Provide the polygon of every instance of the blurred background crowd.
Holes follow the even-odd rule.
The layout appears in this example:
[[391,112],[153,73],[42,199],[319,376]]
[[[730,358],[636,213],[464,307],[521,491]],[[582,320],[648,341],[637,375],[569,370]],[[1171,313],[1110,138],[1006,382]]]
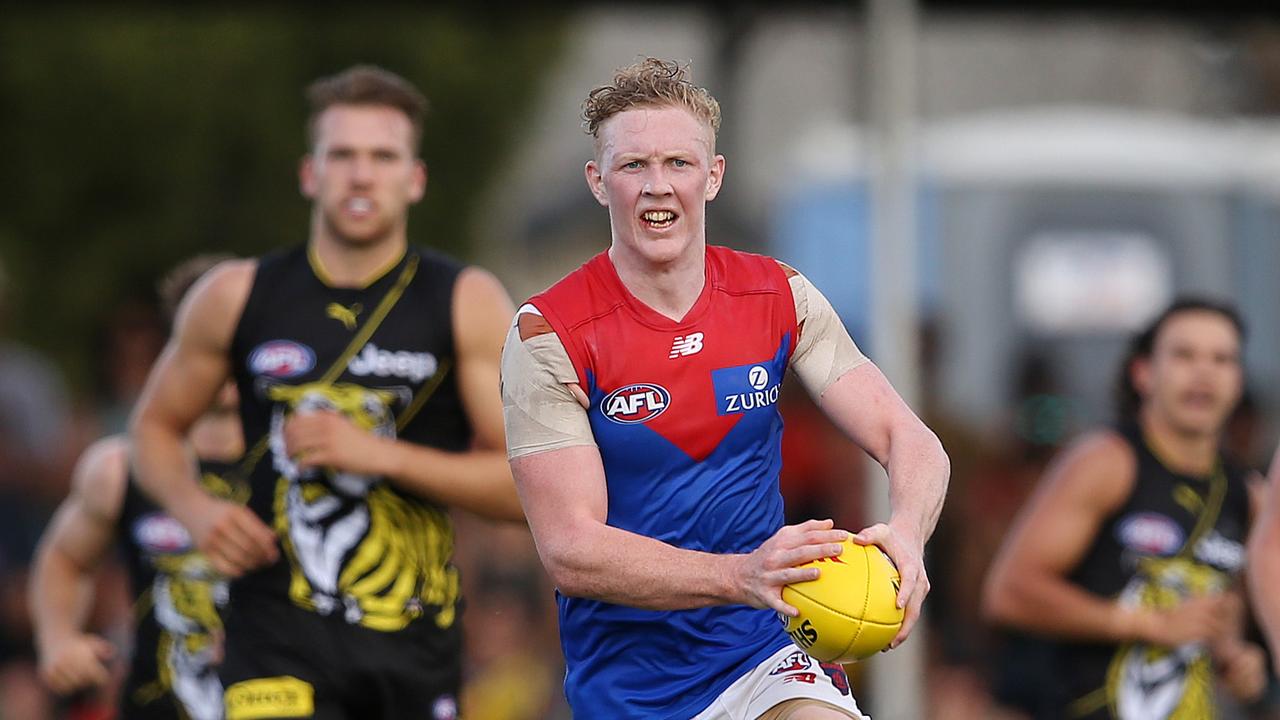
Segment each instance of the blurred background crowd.
[[[722,103],[725,119],[717,149],[729,159],[725,190],[710,209],[709,241],[775,255],[804,271],[829,297],[872,359],[870,178],[878,146],[869,128],[871,30],[859,3],[667,5],[583,5],[502,14],[404,5],[319,7],[199,5],[181,10],[130,4],[7,8],[0,17],[0,137],[7,138],[0,231],[0,719],[109,717],[110,692],[62,701],[45,694],[36,679],[24,588],[34,543],[68,486],[70,465],[92,439],[121,430],[166,332],[153,292],[156,279],[181,258],[212,250],[251,255],[305,240],[307,204],[297,193],[295,166],[305,147],[303,86],[357,61],[382,64],[420,85],[433,103],[421,151],[431,170],[427,197],[410,216],[410,239],[490,268],[519,302],[607,245],[607,217],[586,191],[580,170],[592,147],[577,118],[581,98],[616,68],[646,54],[685,60]],[[1248,393],[1228,432],[1231,450],[1248,464],[1263,468],[1276,443],[1280,242],[1280,13],[1219,2],[1198,11],[1179,4],[922,2],[916,19],[914,147],[920,411],[953,458],[952,488],[928,561],[935,588],[927,604],[926,688],[930,718],[1016,718],[1015,695],[1037,678],[1035,645],[984,626],[978,614],[979,589],[992,553],[1053,452],[1087,425],[1109,420],[1113,373],[1127,335],[1179,292],[1194,291],[1236,302],[1249,324]],[[468,649],[465,717],[475,720],[565,718],[553,595],[526,529],[459,517],[458,564],[463,571]],[[854,529],[874,518],[864,499],[869,464],[793,385],[785,395],[784,491],[791,521],[823,516]],[[124,645],[130,617],[123,566],[103,571],[92,625]],[[1267,701],[1240,716],[1280,717]]]

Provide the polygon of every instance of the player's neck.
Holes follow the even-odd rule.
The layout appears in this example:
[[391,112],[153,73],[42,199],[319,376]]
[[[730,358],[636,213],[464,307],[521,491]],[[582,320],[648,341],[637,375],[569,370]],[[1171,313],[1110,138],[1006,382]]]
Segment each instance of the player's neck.
[[383,238],[365,243],[345,242],[334,238],[322,230],[313,232],[308,248],[309,259],[318,277],[327,285],[346,288],[364,288],[375,282],[399,262],[407,248],[407,237],[402,229]]
[[237,411],[233,409],[214,409],[201,416],[193,425],[189,433],[189,439],[193,450],[200,459],[229,462],[237,460],[244,454],[244,443]]
[[1179,430],[1158,412],[1145,408],[1141,411],[1140,423],[1144,437],[1151,450],[1166,467],[1180,473],[1196,476],[1206,475],[1213,471],[1218,459],[1219,439],[1218,434],[1191,433]]
[[679,321],[689,312],[703,291],[706,281],[705,257],[706,253],[705,244],[690,245],[690,251],[668,263],[651,263],[614,245],[609,251],[609,257],[622,283],[635,298],[650,308],[668,318]]

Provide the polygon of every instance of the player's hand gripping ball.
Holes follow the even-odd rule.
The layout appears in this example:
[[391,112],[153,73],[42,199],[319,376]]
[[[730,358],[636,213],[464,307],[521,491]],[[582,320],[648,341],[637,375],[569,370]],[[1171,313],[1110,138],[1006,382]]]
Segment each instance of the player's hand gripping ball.
[[817,567],[821,571],[818,579],[783,586],[782,599],[800,611],[795,618],[782,617],[786,632],[798,646],[819,661],[846,663],[866,658],[886,648],[900,630],[905,612],[896,605],[900,576],[890,559],[875,545],[859,545],[850,539],[843,542],[844,549],[841,555],[808,563],[801,567]]

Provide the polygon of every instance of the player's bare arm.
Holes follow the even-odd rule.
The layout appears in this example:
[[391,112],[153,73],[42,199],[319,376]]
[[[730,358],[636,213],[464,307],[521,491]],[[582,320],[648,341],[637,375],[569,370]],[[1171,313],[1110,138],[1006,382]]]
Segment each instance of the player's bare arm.
[[722,604],[744,604],[796,615],[796,610],[781,600],[781,586],[818,577],[818,569],[795,567],[811,561],[840,554],[840,541],[850,536],[845,531],[833,529],[830,520],[815,520],[782,528],[750,555],[721,555],[678,548],[664,542],[606,525],[607,495],[604,471],[598,450],[593,446],[575,446],[517,457],[511,462],[520,496],[540,555],[559,591],[566,595],[589,598],[646,609],[664,610],[694,608]]
[[719,555],[683,549],[607,525],[607,490],[603,465],[585,413],[586,395],[577,384],[570,360],[548,324],[534,313],[523,313],[508,337],[503,359],[503,400],[516,485],[541,557],[562,593],[650,609],[677,609],[731,603],[770,608],[794,616],[797,610],[781,600],[781,586],[817,577],[817,569],[795,567],[809,561],[838,554],[846,532],[833,529],[830,519],[781,528],[774,536],[748,555]]
[[[1237,700],[1251,702],[1259,698],[1267,687],[1267,661],[1265,652],[1259,645],[1247,640],[1248,608],[1246,593],[1243,587],[1233,586],[1222,593],[1222,607],[1225,630],[1218,635],[1209,639],[1206,645],[1216,673],[1221,680],[1224,688]],[[1251,517],[1254,499],[1251,494]]]
[[276,560],[278,552],[274,533],[248,508],[207,495],[198,484],[195,461],[184,440],[189,429],[211,403],[230,373],[229,351],[235,328],[247,298],[256,267],[254,261],[238,260],[220,264],[197,283],[179,310],[172,337],[154,367],[130,422],[134,465],[141,487],[188,529],[199,548],[218,571],[234,577]]
[[930,587],[923,563],[924,547],[936,525],[944,501],[950,473],[949,459],[935,434],[914,414],[875,365],[867,360],[857,348],[827,299],[795,270],[783,265],[795,300],[800,337],[790,365],[814,400],[835,425],[886,469],[890,482],[891,517],[889,521],[860,530],[854,540],[880,545],[896,564],[902,577],[898,603],[905,611],[903,626],[891,645],[895,647],[910,635]]
[[[1230,630],[1214,640],[1208,646],[1217,672],[1227,690],[1238,700],[1250,702],[1260,697],[1267,684],[1267,661],[1265,651],[1258,645],[1246,639],[1246,628],[1250,609],[1248,591],[1250,573],[1248,563],[1242,573],[1243,584],[1230,590],[1229,601]],[[1251,532],[1258,527],[1258,519],[1265,502],[1266,479],[1256,472],[1251,472],[1246,479],[1249,496],[1249,526]]]
[[467,452],[449,452],[395,439],[378,437],[360,429],[337,412],[318,412],[292,415],[285,426],[285,445],[302,467],[330,467],[353,473],[384,476],[405,491],[491,519],[520,520],[523,516],[506,457],[499,380],[502,347],[514,310],[505,289],[490,272],[471,266],[458,275],[452,304],[457,380],[462,401],[474,433],[474,447]]
[[994,621],[1022,629],[1070,639],[1115,642],[1140,641],[1167,647],[1216,637],[1229,630],[1222,596],[1196,596],[1167,611],[1125,607],[1115,600],[1091,593],[1068,580],[1068,574],[1080,562],[1106,517],[1115,512],[1127,499],[1136,477],[1136,459],[1122,438],[1111,432],[1100,432],[1083,438],[1051,465],[1044,481],[1021,514],[995,560],[984,589],[984,613]]
[[1280,489],[1280,449],[1278,449],[1269,469],[1267,485],[1261,494],[1260,510],[1248,539],[1248,588],[1255,612],[1273,654],[1280,652]]
[[66,694],[85,687],[104,685],[110,678],[108,664],[115,656],[115,648],[102,637],[83,631],[93,600],[93,577],[105,554],[112,546],[127,484],[127,439],[119,436],[97,441],[85,451],[74,470],[71,492],[58,508],[43,536],[37,551],[29,589],[29,606],[34,625],[41,678],[50,689],[59,694]]
[[938,439],[909,408],[874,364],[866,363],[844,374],[818,398],[818,405],[844,433],[886,469],[889,478],[890,520],[860,530],[853,538],[860,543],[874,543],[883,548],[899,569],[901,581],[898,603],[905,611],[903,626],[890,647],[895,647],[906,639],[920,615],[922,604],[931,587],[923,563],[924,545],[932,534],[942,507],[950,475],[949,460]]

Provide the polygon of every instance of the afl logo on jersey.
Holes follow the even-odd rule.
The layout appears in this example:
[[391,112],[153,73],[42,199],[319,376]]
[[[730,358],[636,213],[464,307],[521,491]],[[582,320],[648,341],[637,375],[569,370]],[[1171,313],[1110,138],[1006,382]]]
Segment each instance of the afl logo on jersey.
[[146,514],[133,523],[132,532],[136,545],[149,555],[168,555],[188,552],[192,547],[191,539],[185,528],[175,519],[163,513]]
[[1127,516],[1120,521],[1116,530],[1117,538],[1126,548],[1146,555],[1167,556],[1176,553],[1184,543],[1184,532],[1178,524],[1168,517],[1157,513],[1144,512]]
[[638,383],[619,388],[606,396],[602,401],[600,407],[602,412],[608,419],[621,424],[636,424],[646,422],[656,417],[666,410],[670,402],[670,393],[659,385],[647,383]]
[[265,375],[277,378],[287,378],[301,375],[311,370],[316,362],[314,352],[307,346],[287,340],[273,340],[261,344],[250,353],[248,364],[250,372],[255,375]]

